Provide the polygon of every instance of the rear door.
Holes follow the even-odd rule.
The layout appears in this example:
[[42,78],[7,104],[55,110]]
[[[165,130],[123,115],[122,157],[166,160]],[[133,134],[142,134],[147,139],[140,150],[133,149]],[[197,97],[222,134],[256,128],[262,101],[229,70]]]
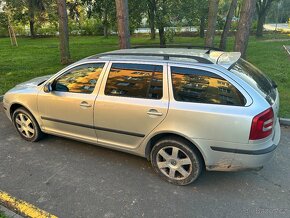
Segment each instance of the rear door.
[[98,139],[98,143],[108,146],[127,148],[135,148],[141,143],[145,136],[149,134],[156,126],[162,122],[166,116],[168,108],[168,100],[167,77],[166,65],[162,65],[153,63],[144,63],[144,64],[129,62],[111,62],[104,79],[97,98],[95,102],[94,119],[94,123]]

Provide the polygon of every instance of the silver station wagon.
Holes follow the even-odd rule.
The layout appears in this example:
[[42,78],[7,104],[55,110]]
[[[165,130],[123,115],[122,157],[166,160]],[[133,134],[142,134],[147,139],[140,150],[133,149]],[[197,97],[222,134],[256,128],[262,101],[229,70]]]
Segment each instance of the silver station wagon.
[[119,50],[88,57],[69,66],[54,75],[34,79],[18,85],[4,95],[4,110],[22,138],[29,141],[37,141],[46,133],[74,139],[130,153],[144,157],[151,161],[154,170],[167,181],[179,185],[186,185],[196,180],[204,169],[211,171],[235,171],[245,169],[259,169],[271,158],[280,140],[280,127],[278,118],[279,98],[276,84],[250,63],[240,58],[240,53],[219,51],[207,48],[139,48]]

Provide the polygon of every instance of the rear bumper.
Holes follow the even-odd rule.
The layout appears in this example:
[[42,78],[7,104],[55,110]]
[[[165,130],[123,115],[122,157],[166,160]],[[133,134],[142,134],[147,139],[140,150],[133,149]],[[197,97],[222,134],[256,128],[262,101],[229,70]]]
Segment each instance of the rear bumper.
[[[215,142],[211,141],[206,142],[207,146],[202,147],[207,150],[201,153],[206,154],[205,162],[207,170],[212,171],[235,171],[253,169],[257,169],[262,168],[264,164],[268,162],[272,157],[276,148],[277,148],[279,143],[281,134],[280,125],[277,120],[275,127],[274,132],[271,138],[264,141],[258,142],[254,142],[247,144],[237,144],[221,142]],[[217,146],[212,146],[213,142],[217,144]]]

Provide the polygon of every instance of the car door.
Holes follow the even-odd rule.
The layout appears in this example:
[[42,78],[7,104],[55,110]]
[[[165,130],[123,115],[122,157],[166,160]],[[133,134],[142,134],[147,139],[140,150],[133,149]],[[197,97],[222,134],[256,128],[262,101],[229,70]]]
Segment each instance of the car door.
[[98,141],[93,126],[93,118],[94,104],[100,83],[102,71],[105,69],[105,62],[101,62],[99,63],[86,63],[75,66],[71,68],[54,79],[51,83],[51,90],[48,94],[42,90],[38,96],[38,108],[42,123],[42,128],[46,131],[66,136],[93,141]]
[[103,81],[101,88],[95,103],[94,118],[94,123],[98,139],[98,143],[106,146],[119,147],[130,149],[137,147],[141,143],[145,136],[151,132],[155,127],[163,121],[166,116],[168,108],[167,70],[166,65],[150,63],[116,62],[111,62]]

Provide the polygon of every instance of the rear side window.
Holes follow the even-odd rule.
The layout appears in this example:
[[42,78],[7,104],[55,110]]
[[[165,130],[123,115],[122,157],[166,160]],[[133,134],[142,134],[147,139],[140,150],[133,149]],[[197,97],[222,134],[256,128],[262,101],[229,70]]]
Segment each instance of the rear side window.
[[246,102],[244,97],[233,85],[223,78],[213,73],[201,70],[188,68],[176,67],[171,67],[171,71],[173,86],[173,91],[175,100],[178,101],[200,103],[225,105],[244,106]]
[[142,64],[115,63],[113,63],[111,68],[109,74],[106,85],[105,91],[105,95],[109,95],[127,97],[141,98],[154,99],[161,99],[163,94],[163,68],[162,66]]
[[248,62],[242,59],[238,59],[240,60],[231,68],[231,71],[245,81],[257,91],[272,105],[276,98],[276,91],[275,89],[272,81],[257,68]]

